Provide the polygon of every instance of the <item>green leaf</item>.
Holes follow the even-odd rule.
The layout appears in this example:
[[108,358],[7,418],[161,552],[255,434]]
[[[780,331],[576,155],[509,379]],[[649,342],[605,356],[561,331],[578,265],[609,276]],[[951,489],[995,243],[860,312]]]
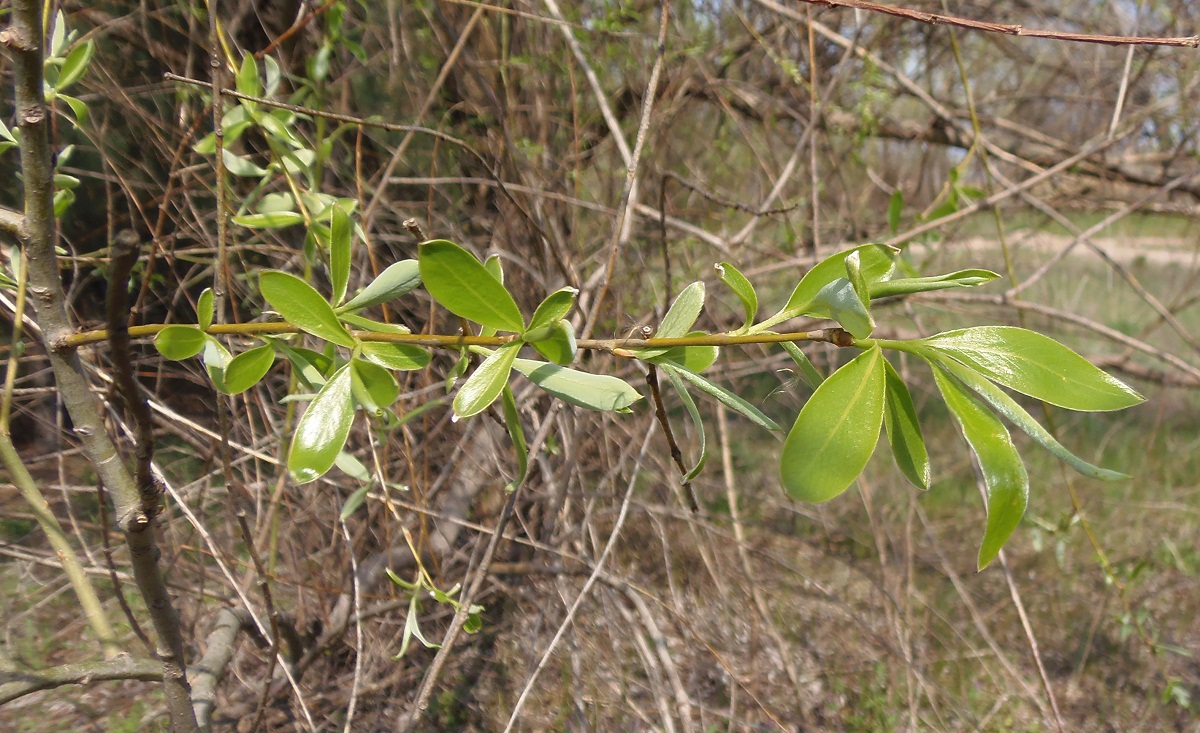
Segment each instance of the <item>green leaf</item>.
[[53,211],[56,218],[62,217],[74,202],[77,199],[75,193],[69,189],[65,189],[56,191],[53,198]]
[[666,369],[665,371],[673,387],[681,399],[700,438],[699,456],[695,465],[684,475],[682,481],[685,485],[695,479],[703,468],[707,460],[706,441],[706,431],[698,409],[688,390],[675,369]]
[[828,501],[842,494],[861,473],[875,449],[883,417],[885,397],[884,359],[878,347],[866,351],[835,372],[820,385],[802,409],[786,440],[781,458],[780,473],[785,490],[793,499],[818,503]]
[[341,450],[335,460],[335,466],[344,473],[357,480],[369,483],[372,479],[370,471],[355,457],[349,451]]
[[971,287],[988,283],[1000,276],[996,273],[981,269],[969,269],[934,277],[902,278],[874,283],[869,286],[870,298],[879,298],[960,287]]
[[934,367],[934,376],[943,398],[977,457],[985,486],[987,514],[986,528],[979,552],[977,566],[980,571],[993,560],[1020,522],[1028,504],[1029,484],[1026,470],[1008,431],[996,417],[961,387],[959,382],[939,367]]
[[242,215],[232,217],[231,221],[235,224],[252,229],[271,229],[282,228],[302,223],[306,220],[300,213],[289,211],[274,211],[276,212]]
[[894,234],[899,231],[900,220],[904,202],[903,193],[898,187],[893,193],[889,202],[887,213],[887,220],[890,231]]
[[[719,354],[719,348],[715,346],[680,346],[664,349],[662,353],[646,360],[656,364],[668,364],[680,367],[697,374],[703,373],[714,363]],[[702,336],[707,335],[702,332],[689,332],[686,336]]]
[[502,286],[505,283],[502,263],[498,254],[492,254],[487,257],[483,263],[484,269],[488,271]]
[[252,349],[232,358],[225,369],[224,380],[226,391],[230,394],[239,394],[254,386],[265,376],[272,366],[275,356],[275,348],[269,344]]
[[641,395],[625,381],[613,376],[593,374],[534,360],[516,359],[513,365],[516,370],[532,381],[539,387],[565,402],[587,409],[602,411],[627,411],[630,406],[641,399]]
[[396,299],[412,291],[421,284],[421,277],[417,260],[406,259],[393,263],[349,301],[338,308],[338,312],[342,313],[360,310]]
[[274,95],[277,90],[282,78],[282,73],[278,62],[270,55],[264,57],[264,64],[266,73],[265,92],[263,96],[270,97]]
[[281,271],[267,270],[261,272],[259,278],[261,292],[266,301],[288,322],[304,331],[341,346],[352,347],[358,342],[339,321],[332,307],[310,285],[299,278]]
[[815,390],[826,378],[819,371],[799,346],[794,342],[781,342],[782,346],[800,369],[800,374],[806,383]]
[[340,368],[328,381],[309,405],[296,427],[287,459],[288,470],[294,480],[300,483],[308,483],[324,475],[334,464],[348,437],[354,416],[354,404],[351,392],[352,386],[351,369],[348,363]]
[[222,148],[222,157],[226,170],[234,176],[260,178],[267,174],[266,169],[261,168],[245,157],[241,157],[234,154],[227,148]]
[[362,355],[372,362],[388,369],[403,371],[409,371],[423,369],[429,364],[431,356],[428,350],[420,347],[401,344],[382,342],[367,342],[362,344]]
[[930,487],[931,476],[930,463],[914,405],[906,385],[892,365],[884,358],[885,385],[884,424],[895,462],[907,479],[919,489],[926,490]]
[[77,44],[68,55],[61,68],[55,87],[56,92],[62,92],[84,76],[95,52],[95,43],[90,40],[84,43]]
[[347,498],[339,515],[339,520],[344,521],[354,514],[364,503],[371,486],[369,483],[352,492]]
[[756,292],[752,284],[734,265],[726,261],[715,266],[720,275],[721,279],[734,293],[742,303],[745,315],[745,323],[740,331],[744,331],[752,325],[758,311],[758,300]]
[[868,284],[887,279],[891,274],[895,266],[893,255],[898,252],[895,248],[880,244],[867,244],[853,249],[837,253],[819,263],[806,273],[791,294],[780,314],[791,313],[792,316],[804,313],[808,304],[815,300],[820,292],[833,281],[846,276],[845,260],[852,253],[859,252],[859,269],[864,279]]
[[389,370],[370,361],[355,358],[351,360],[351,380],[352,394],[359,405],[372,416],[378,416],[395,402],[400,391],[395,379]]
[[262,89],[256,60],[252,54],[246,54],[236,77],[236,88],[241,94],[258,97],[262,97]]
[[685,336],[696,322],[703,307],[705,299],[705,287],[703,283],[698,281],[687,286],[676,298],[654,335],[657,338],[672,338]]
[[206,288],[200,295],[197,302],[197,316],[200,329],[206,331],[211,327],[214,314],[214,293],[212,288]]
[[329,256],[332,288],[331,302],[335,305],[339,304],[344,298],[349,277],[351,262],[351,242],[353,231],[353,226],[349,216],[337,205],[331,207]]
[[428,291],[438,303],[456,315],[498,330],[521,332],[525,327],[521,313],[512,297],[505,288],[477,259],[464,249],[446,240],[433,240],[421,244],[418,259],[420,275]]
[[75,97],[63,94],[59,94],[58,99],[66,102],[71,109],[77,126],[85,125],[90,117],[90,112],[86,103]]
[[338,316],[341,321],[352,326],[368,331],[401,335],[411,333],[411,330],[401,324],[387,323],[378,321],[357,315],[353,313],[339,313]]
[[865,310],[869,311],[871,298],[866,279],[862,271],[861,260],[861,255],[860,251],[855,251],[846,257],[845,261],[846,275],[858,299]]
[[202,358],[207,372],[216,390],[223,393],[229,393],[225,382],[225,371],[232,360],[232,356],[222,343],[210,336],[206,336]]
[[862,300],[851,282],[846,278],[837,278],[822,289],[803,311],[807,315],[831,319],[836,321],[856,338],[867,338],[874,329],[875,322],[867,306]]
[[469,417],[480,413],[494,402],[507,383],[516,355],[523,344],[519,340],[503,345],[487,357],[460,388],[452,403],[457,417]]
[[565,318],[573,306],[578,289],[571,287],[564,287],[548,295],[537,308],[529,324],[529,330],[552,326],[558,321]]
[[1102,371],[1068,348],[1041,334],[1021,328],[1002,326],[985,326],[947,332],[924,339],[922,343],[952,357],[992,380],[1017,391],[1048,403],[1079,411],[1104,411],[1122,409],[1142,402],[1144,398],[1122,382]]
[[733,410],[741,414],[760,426],[772,431],[780,431],[781,427],[755,407],[740,397],[693,372],[664,364],[663,369],[676,373],[680,377]]
[[154,345],[161,355],[169,360],[180,361],[196,356],[204,349],[206,335],[196,327],[184,325],[168,325],[158,332],[154,339]]
[[532,343],[535,349],[551,362],[562,365],[568,365],[574,360],[577,350],[577,346],[573,326],[564,318],[547,327],[550,334]]
[[283,354],[292,364],[303,382],[310,388],[315,390],[327,383],[325,376],[333,366],[333,361],[330,357],[310,349],[290,346],[285,341],[272,339],[271,341],[279,352]]
[[513,444],[518,464],[518,472],[516,477],[506,486],[506,490],[510,492],[516,489],[525,479],[528,467],[528,448],[524,431],[517,408],[514,395],[510,387],[506,384],[502,392],[502,401],[505,426]]
[[974,391],[997,412],[1057,457],[1082,474],[1096,479],[1112,481],[1131,478],[1128,475],[1093,465],[1076,456],[1063,446],[1004,391],[967,366],[935,352],[927,351],[921,355],[949,372]]

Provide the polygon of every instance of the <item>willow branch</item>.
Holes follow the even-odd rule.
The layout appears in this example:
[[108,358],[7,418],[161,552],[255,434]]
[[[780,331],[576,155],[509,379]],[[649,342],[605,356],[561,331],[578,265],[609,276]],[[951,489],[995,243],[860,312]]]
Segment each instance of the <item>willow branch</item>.
[[137,680],[150,681],[162,679],[161,662],[144,658],[123,657],[105,661],[63,665],[41,670],[19,670],[11,668],[0,668],[0,706],[24,696],[36,692],[74,684],[86,684],[97,681]]

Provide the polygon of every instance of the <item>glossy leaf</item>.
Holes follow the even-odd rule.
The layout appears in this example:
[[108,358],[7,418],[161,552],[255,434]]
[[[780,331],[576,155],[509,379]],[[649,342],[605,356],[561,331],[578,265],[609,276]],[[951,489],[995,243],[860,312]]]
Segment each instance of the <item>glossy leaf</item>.
[[332,290],[331,302],[335,305],[339,304],[344,298],[349,278],[351,262],[351,243],[353,231],[353,225],[349,217],[341,207],[335,205],[330,207],[330,230],[329,255]]
[[868,244],[835,254],[819,263],[806,273],[793,291],[781,313],[788,312],[796,315],[805,311],[805,307],[817,297],[818,293],[833,281],[846,276],[845,261],[846,257],[855,252],[859,252],[859,269],[867,284],[887,279],[895,268],[893,256],[899,250],[882,244]]
[[185,325],[168,325],[158,332],[154,339],[155,347],[164,358],[176,361],[187,359],[195,356],[203,350],[207,337],[199,328]]
[[780,431],[781,427],[755,407],[737,395],[690,371],[670,366],[663,367],[675,373],[680,377],[693,385],[701,391],[716,399],[731,409],[741,414],[760,426],[773,431]]
[[1096,479],[1113,481],[1131,478],[1126,474],[1098,467],[1083,460],[1069,451],[1005,392],[977,372],[950,358],[934,353],[933,357],[934,363],[941,366],[974,391],[997,412],[1057,457],[1082,474]]
[[985,284],[1000,277],[996,272],[980,269],[969,269],[938,276],[914,278],[901,278],[874,283],[868,286],[871,298],[881,298],[960,287],[971,287]]
[[930,488],[931,474],[929,458],[911,395],[900,375],[888,361],[884,358],[885,386],[884,425],[895,462],[910,483],[922,490]]
[[311,482],[325,474],[334,464],[348,437],[354,416],[354,402],[352,398],[351,367],[347,364],[340,368],[328,381],[309,405],[297,424],[287,458],[287,468],[293,479],[299,483]]
[[485,359],[460,388],[453,402],[454,411],[458,417],[469,417],[480,413],[494,402],[506,385],[517,353],[522,345],[518,340],[500,347]]
[[630,406],[641,399],[641,395],[625,381],[613,376],[593,374],[539,361],[517,358],[513,364],[514,368],[542,389],[567,403],[588,409],[600,411],[627,411]]
[[742,331],[749,329],[757,315],[758,305],[758,298],[752,283],[732,264],[728,262],[723,262],[715,266],[720,275],[722,282],[728,286],[740,300],[744,308],[745,319]]
[[1068,348],[1041,334],[1021,328],[1002,326],[984,326],[942,333],[923,340],[924,344],[952,357],[992,380],[1017,391],[1048,403],[1079,411],[1105,411],[1125,408],[1143,402],[1141,395],[1120,381],[1102,371]]
[[269,344],[249,350],[231,359],[225,370],[224,379],[226,389],[229,394],[239,394],[254,386],[265,376],[270,369],[275,359],[275,348]]
[[529,324],[529,330],[552,326],[559,320],[564,319],[574,305],[575,300],[578,290],[572,287],[564,287],[548,295],[537,308]]
[[439,304],[456,315],[498,330],[521,332],[525,326],[521,313],[512,297],[501,283],[472,254],[448,240],[431,240],[420,245],[418,262],[420,274],[427,290]]
[[547,327],[549,332],[547,336],[532,343],[535,349],[543,356],[551,362],[562,365],[567,365],[573,362],[577,351],[577,347],[573,326],[567,320],[560,320]]
[[206,336],[202,358],[207,372],[216,390],[223,393],[228,392],[225,382],[225,370],[232,360],[232,356],[222,343],[210,336]]
[[818,503],[828,501],[842,494],[864,469],[877,444],[884,411],[885,393],[884,359],[879,348],[871,348],[842,367],[825,380],[803,407],[785,442],[780,465],[781,480],[787,493],[794,499]]
[[703,468],[707,460],[706,439],[705,427],[696,404],[676,370],[667,368],[665,371],[671,383],[684,405],[687,412],[700,439],[699,455],[696,463],[683,477],[682,481],[685,485],[695,479]]
[[873,317],[850,281],[845,277],[836,279],[823,288],[802,312],[807,315],[832,319],[836,321],[856,338],[867,338],[874,329],[875,325]]
[[399,389],[395,379],[389,370],[370,361],[354,358],[351,362],[351,381],[352,393],[356,402],[367,412],[373,416],[377,416],[394,403],[398,396]]
[[333,309],[318,292],[300,278],[280,271],[268,270],[261,272],[259,277],[260,289],[264,298],[287,322],[306,332],[342,346],[353,347],[357,342],[339,321]]
[[801,376],[807,384],[815,390],[824,380],[825,378],[817,369],[798,344],[788,341],[780,344],[793,360],[794,363],[799,367]]
[[943,398],[976,456],[983,479],[986,496],[987,517],[986,528],[979,552],[977,568],[981,570],[993,560],[1021,521],[1028,503],[1029,483],[1025,467],[1007,430],[995,416],[961,387],[959,382],[939,368],[934,367],[934,376]]
[[506,490],[510,492],[516,489],[525,479],[528,468],[528,448],[524,431],[513,393],[509,386],[505,385],[502,394],[502,401],[505,426],[513,445],[518,464],[517,476],[506,486]]
[[417,288],[422,283],[418,261],[409,259],[393,263],[349,301],[338,308],[338,312],[349,312],[363,309],[399,298]]
[[423,369],[430,363],[431,356],[428,350],[420,347],[402,344],[383,342],[367,342],[362,344],[361,350],[364,357],[372,362],[388,369],[403,371],[409,371]]
[[858,299],[869,313],[871,298],[866,278],[862,270],[861,259],[861,252],[855,251],[849,254],[845,260],[846,276],[851,284]]
[[214,314],[214,291],[210,288],[206,288],[200,295],[197,302],[197,313],[198,323],[201,330],[206,330],[211,327]]

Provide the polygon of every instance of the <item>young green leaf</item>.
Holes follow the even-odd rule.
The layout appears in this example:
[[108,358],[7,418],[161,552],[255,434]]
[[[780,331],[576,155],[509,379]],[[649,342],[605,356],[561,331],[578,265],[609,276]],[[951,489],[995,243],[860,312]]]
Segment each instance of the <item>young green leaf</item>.
[[371,306],[391,301],[404,295],[413,290],[421,284],[421,277],[417,261],[409,259],[393,263],[349,301],[337,309],[339,313],[343,313],[361,310]]
[[705,285],[701,282],[694,282],[685,288],[676,298],[654,335],[659,338],[667,338],[682,337],[688,333],[698,318],[705,302]]
[[205,346],[206,336],[203,331],[193,326],[181,325],[168,325],[158,332],[154,339],[154,345],[163,357],[175,361],[188,359],[200,353]]
[[941,394],[977,458],[985,486],[987,515],[986,528],[979,552],[977,568],[981,571],[994,559],[1020,522],[1028,505],[1029,483],[1025,467],[1007,430],[999,420],[964,389],[956,379],[935,366],[933,372]]
[[578,289],[571,287],[564,287],[548,295],[537,308],[529,324],[529,330],[550,326],[562,319],[569,313],[574,304]]
[[802,312],[807,315],[831,319],[836,321],[847,331],[857,338],[866,338],[874,330],[875,322],[867,306],[861,299],[858,292],[847,278],[837,278],[822,289]]
[[240,177],[249,177],[260,178],[266,175],[267,170],[258,166],[247,158],[235,155],[227,148],[222,148],[222,157],[226,170],[232,175]]
[[344,299],[349,277],[351,262],[351,243],[353,231],[353,225],[350,218],[340,206],[335,205],[330,207],[330,231],[329,256],[332,290],[331,303],[336,306]]
[[852,253],[859,252],[859,269],[868,284],[887,279],[895,268],[894,255],[899,250],[882,244],[868,244],[835,254],[819,263],[806,273],[793,291],[781,312],[797,315],[805,311],[806,306],[814,300],[820,291],[835,280],[846,277],[845,259]]
[[244,58],[235,80],[237,91],[245,95],[259,97],[263,95],[258,71],[257,62],[253,54],[246,54]]
[[95,41],[89,41],[75,45],[64,61],[54,88],[57,93],[65,90],[81,78],[86,72],[95,51]]
[[339,320],[346,324],[366,331],[401,335],[411,333],[411,330],[401,324],[387,323],[378,321],[361,316],[354,313],[347,313],[343,312],[338,314]]
[[225,383],[225,371],[232,360],[232,356],[222,343],[210,336],[205,336],[202,359],[215,389],[223,393],[229,392]]
[[494,402],[506,385],[516,355],[523,344],[517,340],[501,347],[488,356],[463,384],[454,399],[453,404],[455,414],[459,417],[469,417],[480,413]]
[[985,326],[947,332],[924,339],[923,343],[951,357],[1004,386],[1048,403],[1079,411],[1104,411],[1121,409],[1143,402],[1142,396],[1122,382],[1102,371],[1068,348],[1041,334],[1021,328],[1001,326]]
[[309,405],[297,425],[288,454],[287,463],[288,470],[293,479],[299,483],[308,483],[324,475],[334,464],[348,437],[354,416],[354,403],[351,392],[352,382],[350,365],[346,364],[332,376]]
[[363,505],[368,493],[372,486],[368,483],[355,490],[347,498],[339,515],[339,520],[344,521],[353,515],[355,511]]
[[355,358],[351,360],[351,386],[354,399],[370,415],[379,416],[397,400],[399,390],[396,381],[389,370],[370,361]]
[[884,423],[889,442],[896,464],[908,480],[919,489],[926,490],[930,487],[931,475],[930,464],[927,451],[911,396],[903,380],[890,363],[884,358],[885,386]]
[[745,315],[745,322],[740,331],[744,331],[752,325],[758,311],[758,301],[756,292],[752,284],[734,265],[728,262],[723,262],[714,266],[720,274],[721,279],[734,293],[742,303]]
[[385,368],[403,371],[409,371],[423,369],[429,364],[431,356],[428,350],[419,347],[403,344],[380,342],[367,342],[362,344],[362,353],[365,358]]
[[936,352],[924,352],[923,356],[952,374],[960,381],[973,390],[997,412],[1060,459],[1082,474],[1096,479],[1113,481],[1131,478],[1128,475],[1095,466],[1076,456],[1063,446],[1004,391],[969,367]]
[[699,456],[695,465],[684,476],[682,481],[685,485],[695,479],[703,468],[707,460],[706,441],[706,431],[698,409],[688,390],[675,369],[666,369],[665,371],[673,387],[679,396],[685,407],[700,439]]
[[695,386],[701,391],[716,399],[731,409],[741,414],[760,426],[772,431],[780,431],[781,427],[751,404],[740,397],[699,375],[684,369],[663,364],[663,369],[676,374],[681,378]]
[[514,395],[510,387],[506,384],[502,392],[502,401],[505,426],[513,445],[518,464],[518,472],[516,477],[505,487],[508,492],[514,491],[524,480],[528,470],[528,448],[524,431],[517,408]]
[[561,319],[547,327],[548,335],[532,343],[535,349],[551,362],[562,365],[568,365],[574,360],[577,349],[573,326],[566,319]]
[[365,465],[350,453],[344,450],[339,452],[334,465],[345,474],[357,480],[368,483],[372,481],[372,475]]
[[265,376],[272,366],[275,356],[275,348],[269,344],[252,349],[232,358],[225,369],[224,380],[226,389],[229,394],[239,394],[254,386]]
[[456,315],[498,330],[521,332],[526,328],[521,313],[512,297],[505,288],[477,259],[464,249],[446,240],[432,240],[421,244],[418,257],[419,271],[426,288],[437,302]]
[[864,309],[869,312],[871,297],[866,279],[862,271],[861,258],[861,252],[855,251],[849,254],[845,260],[846,276]]
[[208,330],[212,324],[214,313],[214,293],[212,288],[206,288],[200,295],[197,302],[197,313],[198,323],[201,330]]
[[299,278],[281,271],[267,270],[261,272],[259,277],[260,289],[264,298],[286,321],[304,331],[341,346],[352,347],[358,342],[342,325],[332,307],[310,285]]
[[781,458],[780,473],[784,489],[793,499],[818,503],[828,501],[842,494],[864,469],[876,446],[883,417],[886,388],[882,353],[878,347],[869,349],[835,372],[820,385],[802,409],[786,440]]
[[309,349],[298,347],[293,347],[281,340],[271,340],[274,347],[290,361],[301,379],[309,389],[317,390],[327,382],[325,376],[332,367],[334,361],[326,355]]
[[902,278],[879,282],[869,285],[870,297],[877,298],[904,295],[950,288],[978,286],[990,282],[1000,276],[996,273],[980,269],[969,269],[934,277]]
[[811,361],[799,346],[794,342],[788,341],[780,344],[800,369],[800,374],[806,383],[815,390],[824,380],[825,378],[816,368]]
[[[81,126],[86,125],[90,117],[90,111],[86,103],[75,97],[64,94],[58,94],[58,99],[68,104],[71,109],[76,121],[76,126]],[[3,152],[3,147],[4,143],[0,143],[0,152]]]
[[898,188],[892,194],[887,212],[887,220],[890,231],[894,234],[898,232],[904,202],[902,190]]
[[[646,359],[656,364],[669,364],[683,368],[697,374],[702,373],[714,363],[719,354],[719,348],[715,346],[681,346],[668,348],[659,355]],[[700,336],[707,335],[702,332],[691,332],[686,336]]]
[[516,359],[513,365],[515,369],[544,390],[567,403],[587,409],[602,411],[627,411],[630,406],[641,399],[641,395],[626,382],[616,377],[589,373],[534,360]]

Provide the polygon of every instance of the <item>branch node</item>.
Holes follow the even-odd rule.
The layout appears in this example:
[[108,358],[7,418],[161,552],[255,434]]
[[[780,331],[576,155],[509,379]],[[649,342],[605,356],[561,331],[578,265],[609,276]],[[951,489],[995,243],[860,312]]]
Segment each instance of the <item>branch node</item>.
[[7,46],[14,51],[19,52],[33,52],[37,50],[36,46],[27,37],[19,28],[11,27],[0,32],[0,44]]

